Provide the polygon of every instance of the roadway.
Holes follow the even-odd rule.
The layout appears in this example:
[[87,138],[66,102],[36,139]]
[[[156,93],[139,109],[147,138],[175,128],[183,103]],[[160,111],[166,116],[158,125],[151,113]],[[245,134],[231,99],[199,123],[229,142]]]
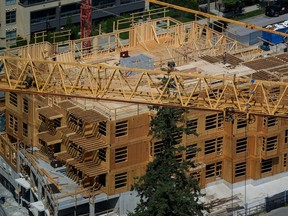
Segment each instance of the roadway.
[[288,208],[286,207],[281,207],[283,208],[279,208],[272,211],[268,213],[262,215],[265,216],[287,216],[288,214]]
[[[288,20],[288,13],[286,14],[284,14],[278,17],[269,17],[263,14],[255,17],[243,20],[240,20],[243,22],[252,24],[263,27],[268,25],[271,24],[278,23],[283,21]],[[253,30],[245,28],[244,27],[233,24],[229,24],[229,30],[231,33],[235,33],[240,36],[246,35],[251,33],[252,32],[259,31],[257,30]]]

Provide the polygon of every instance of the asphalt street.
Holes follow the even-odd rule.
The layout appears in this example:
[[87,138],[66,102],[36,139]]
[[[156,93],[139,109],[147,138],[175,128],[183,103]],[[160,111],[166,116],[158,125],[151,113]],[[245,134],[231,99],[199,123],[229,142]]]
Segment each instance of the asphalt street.
[[283,208],[276,209],[262,216],[287,216],[288,214],[288,209],[287,207],[283,207]]
[[[271,24],[278,23],[283,21],[288,20],[288,13],[286,14],[284,14],[278,17],[269,17],[263,14],[255,17],[243,20],[240,21],[242,22],[248,23],[263,27],[268,25]],[[236,32],[238,36],[246,35],[250,33],[259,30],[254,30],[248,29],[239,25],[229,24],[229,31],[233,33],[235,33]]]

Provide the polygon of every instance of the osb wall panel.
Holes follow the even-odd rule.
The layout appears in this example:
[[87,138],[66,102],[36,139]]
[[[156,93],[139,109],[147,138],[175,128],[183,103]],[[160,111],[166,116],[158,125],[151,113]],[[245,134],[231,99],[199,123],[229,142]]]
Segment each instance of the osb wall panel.
[[252,136],[248,137],[248,144],[247,151],[247,155],[252,156],[259,156],[259,153],[257,145],[257,136]]
[[[128,167],[133,166],[137,164],[149,161],[149,138],[147,138],[147,139],[136,142],[132,141],[122,146],[119,146],[110,148],[110,168],[111,170]],[[115,153],[116,149],[124,147],[127,146],[128,148],[127,152],[128,154],[127,160],[123,162],[115,163]]]
[[183,139],[182,145],[187,146],[191,145],[192,144],[197,144],[198,147],[198,143],[200,143],[203,139],[202,137],[193,135],[185,135],[184,134]]
[[[135,178],[141,176],[145,174],[146,170],[147,163],[142,163],[129,169],[125,168],[126,169],[120,169],[112,171],[107,174],[106,183],[107,187],[107,191],[108,195],[122,193],[130,190],[132,185],[135,183]],[[115,175],[119,174],[120,173],[125,173],[123,172],[127,172],[127,182],[126,186],[119,188],[115,189]]]
[[227,181],[230,182],[232,182],[233,175],[232,170],[233,166],[233,162],[231,158],[227,158],[223,160],[222,169],[222,178]]
[[[209,183],[215,182],[217,177],[206,178],[205,177],[205,174],[204,177],[205,178],[203,181],[203,184],[206,185]],[[221,179],[223,179],[227,181],[229,180],[227,180],[222,177]]]
[[134,116],[127,118],[119,120],[118,122],[120,122],[127,120],[128,122],[128,131],[127,135],[122,136],[118,137],[115,137],[115,130],[116,124],[117,122],[113,121],[111,122],[110,127],[110,143],[112,146],[121,145],[121,144],[129,142],[129,140],[133,140],[133,139],[137,140],[142,139],[148,136],[149,128],[149,124],[150,120],[149,113],[145,113],[137,116]]
[[284,119],[280,119],[281,123],[281,125],[286,127],[287,129],[288,127],[288,120]]
[[258,154],[259,156],[259,151],[257,154],[255,147],[257,143],[254,141],[256,140],[255,137],[247,137],[247,144],[246,151],[236,153],[237,143],[237,139],[245,138],[245,136],[238,136],[240,137],[235,137],[233,140],[233,148],[231,147],[230,151],[226,151],[225,156],[233,157],[235,159],[240,159],[245,157],[246,156],[251,155],[256,156]]
[[[226,144],[225,143],[225,137],[223,133],[223,131],[222,131],[218,133],[209,134],[209,136],[202,136],[200,140],[197,143],[197,147],[201,149],[199,150],[201,151],[197,152],[198,157],[202,157],[205,162],[208,161],[212,161],[216,159],[217,158],[222,157],[223,153],[224,148]],[[217,152],[213,153],[207,154],[205,156],[205,141],[213,139],[221,138],[222,136],[223,138],[223,144],[221,152],[222,152],[221,154],[215,153]]]
[[[18,138],[19,130],[19,123],[21,119],[20,120],[21,116],[19,115],[20,114],[14,111],[15,110],[10,110],[6,109],[5,117],[6,125],[6,130],[7,134],[11,134],[13,137]],[[12,129],[9,124],[10,122],[9,118],[10,114],[17,118],[18,120],[18,132],[15,132],[13,127]]]
[[280,153],[281,153],[281,148],[280,150],[279,145],[281,145],[281,138],[280,140],[281,131],[273,131],[275,132],[270,132],[266,134],[267,135],[263,137],[265,137],[268,138],[273,136],[277,136],[278,137],[278,141],[276,145],[277,145],[275,149],[274,150],[266,151],[262,149],[263,143],[262,138],[263,136],[260,136],[258,139],[258,145],[260,148],[262,152],[262,157],[264,157],[266,159],[270,158],[275,157]]
[[61,122],[61,125],[66,125],[67,119],[67,115],[68,111],[59,107],[59,106],[54,104],[53,107],[54,110],[58,112],[60,112],[58,113],[63,115]]
[[[239,182],[244,180],[248,178],[248,174],[247,176],[248,173],[247,170],[248,172],[248,164],[249,166],[247,158],[245,158],[243,159],[233,160],[233,183]],[[243,163],[245,163],[246,161],[246,174],[241,176],[236,177],[236,164]]]
[[17,168],[16,166],[17,162],[14,164],[12,163],[13,157],[16,157],[17,159],[16,149],[9,144],[11,143],[7,142],[9,138],[4,139],[1,135],[0,138],[0,143],[1,149],[0,154],[2,157],[9,165],[15,172]]
[[11,104],[10,103],[10,93],[8,92],[6,93],[5,94],[5,106],[7,110],[13,110],[14,112],[18,112],[22,111],[20,108],[20,103],[19,94],[17,97],[17,107]]
[[280,159],[276,158],[273,158],[273,162],[272,171],[267,172],[263,173],[261,173],[261,164],[260,166],[260,170],[259,168],[260,174],[260,178],[263,178],[268,177],[274,175],[278,173],[277,170],[278,172],[279,160],[278,163],[276,161]]
[[[280,172],[284,172],[288,171],[288,155],[287,157],[288,153],[288,150],[283,151],[280,155],[279,158],[280,168],[281,166],[280,171]],[[285,159],[286,164],[284,167],[284,161]]]
[[248,167],[248,174],[251,178],[255,180],[261,178],[261,159],[255,158],[254,159],[250,159],[248,165],[249,169]]
[[41,106],[39,107],[47,106],[49,101],[49,97],[44,97],[40,95],[35,95],[34,100],[35,98],[36,103],[35,108]]
[[285,134],[286,130],[288,130],[287,128],[283,128],[279,133],[280,133],[278,137],[278,149],[280,150],[279,153],[282,153],[282,150],[288,150],[288,143],[285,143]]
[[[203,173],[204,180],[203,178],[204,184],[206,184],[212,182],[216,180],[216,178],[220,178],[224,179],[223,176],[223,174],[227,168],[226,169],[224,168],[228,165],[226,164],[225,164],[223,160],[219,159],[214,159],[208,162],[204,162],[204,165],[206,165],[203,169],[204,175]],[[213,164],[214,162],[214,164],[218,162],[222,162],[222,170],[221,177],[215,177],[217,176],[206,178],[206,175],[205,177],[206,173],[207,165]]]

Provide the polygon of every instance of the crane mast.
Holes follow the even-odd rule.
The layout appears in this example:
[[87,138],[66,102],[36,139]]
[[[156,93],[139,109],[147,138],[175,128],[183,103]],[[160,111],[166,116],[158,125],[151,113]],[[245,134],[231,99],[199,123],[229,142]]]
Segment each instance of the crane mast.
[[[91,0],[82,0],[81,4],[80,21],[81,19],[80,24],[81,38],[86,38],[91,36],[92,19],[91,14],[92,16],[92,9]],[[82,44],[84,48],[86,48],[90,47],[90,42],[88,41],[84,41]]]
[[[233,107],[235,112],[246,113],[257,115],[266,115],[283,117],[287,118],[288,108],[288,82],[283,82],[245,79],[238,77],[230,77],[183,73],[175,71],[167,73],[166,71],[119,67],[100,64],[84,64],[80,62],[64,62],[43,60],[29,59],[8,56],[0,56],[0,62],[3,66],[3,73],[1,74],[0,87],[2,91],[12,91],[25,94],[36,94],[74,97],[90,99],[133,103],[149,105],[149,104],[203,110],[223,112],[225,109]],[[287,36],[288,34],[274,31],[250,24],[236,21],[167,3],[153,0],[146,0],[151,3],[155,3],[164,6],[240,25],[248,28],[261,30]],[[89,37],[91,33],[91,14],[92,8],[90,0],[83,0],[81,4],[81,38]],[[176,88],[171,94],[167,94],[167,86],[171,82],[176,83]],[[157,76],[164,76],[168,77],[168,82],[163,88]],[[272,95],[275,99],[272,104],[269,98],[275,88],[279,89],[279,93]],[[134,79],[125,76],[125,70],[135,74]],[[86,48],[90,47],[90,42],[84,39],[81,44]]]
[[[128,68],[97,64],[85,64],[78,62],[70,63],[41,60],[35,60],[12,57],[0,57],[0,61],[4,66],[0,81],[0,87],[2,91],[9,91],[27,94],[51,95],[82,98],[107,101],[114,101],[149,105],[149,104],[182,108],[202,110],[223,112],[226,108],[233,107],[236,112],[245,113],[249,113],[257,115],[272,115],[287,118],[288,90],[288,83],[286,82],[246,79],[238,77],[230,77],[210,75],[182,73],[175,71],[170,72],[164,71],[133,68]],[[161,80],[158,79],[159,76],[169,78],[165,86],[161,85]],[[175,83],[176,89],[167,93],[169,83]],[[130,71],[135,75],[132,77],[125,76],[125,71]],[[277,94],[273,93],[274,88],[280,89]],[[269,100],[273,96],[275,103]],[[74,68],[70,70],[64,68]]]

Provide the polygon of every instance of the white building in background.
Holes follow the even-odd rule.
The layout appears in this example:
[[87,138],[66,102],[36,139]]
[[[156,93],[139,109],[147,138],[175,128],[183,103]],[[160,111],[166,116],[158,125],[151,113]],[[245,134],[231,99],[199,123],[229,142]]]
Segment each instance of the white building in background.
[[[17,36],[29,39],[33,33],[46,30],[56,30],[67,24],[66,23],[69,16],[73,23],[80,23],[80,6],[81,0],[0,0],[0,47],[6,47],[10,45],[15,44]],[[92,0],[92,4],[93,8],[92,17],[93,20],[100,20],[105,17],[113,15],[118,15],[134,11],[140,10],[145,8],[145,0]]]

